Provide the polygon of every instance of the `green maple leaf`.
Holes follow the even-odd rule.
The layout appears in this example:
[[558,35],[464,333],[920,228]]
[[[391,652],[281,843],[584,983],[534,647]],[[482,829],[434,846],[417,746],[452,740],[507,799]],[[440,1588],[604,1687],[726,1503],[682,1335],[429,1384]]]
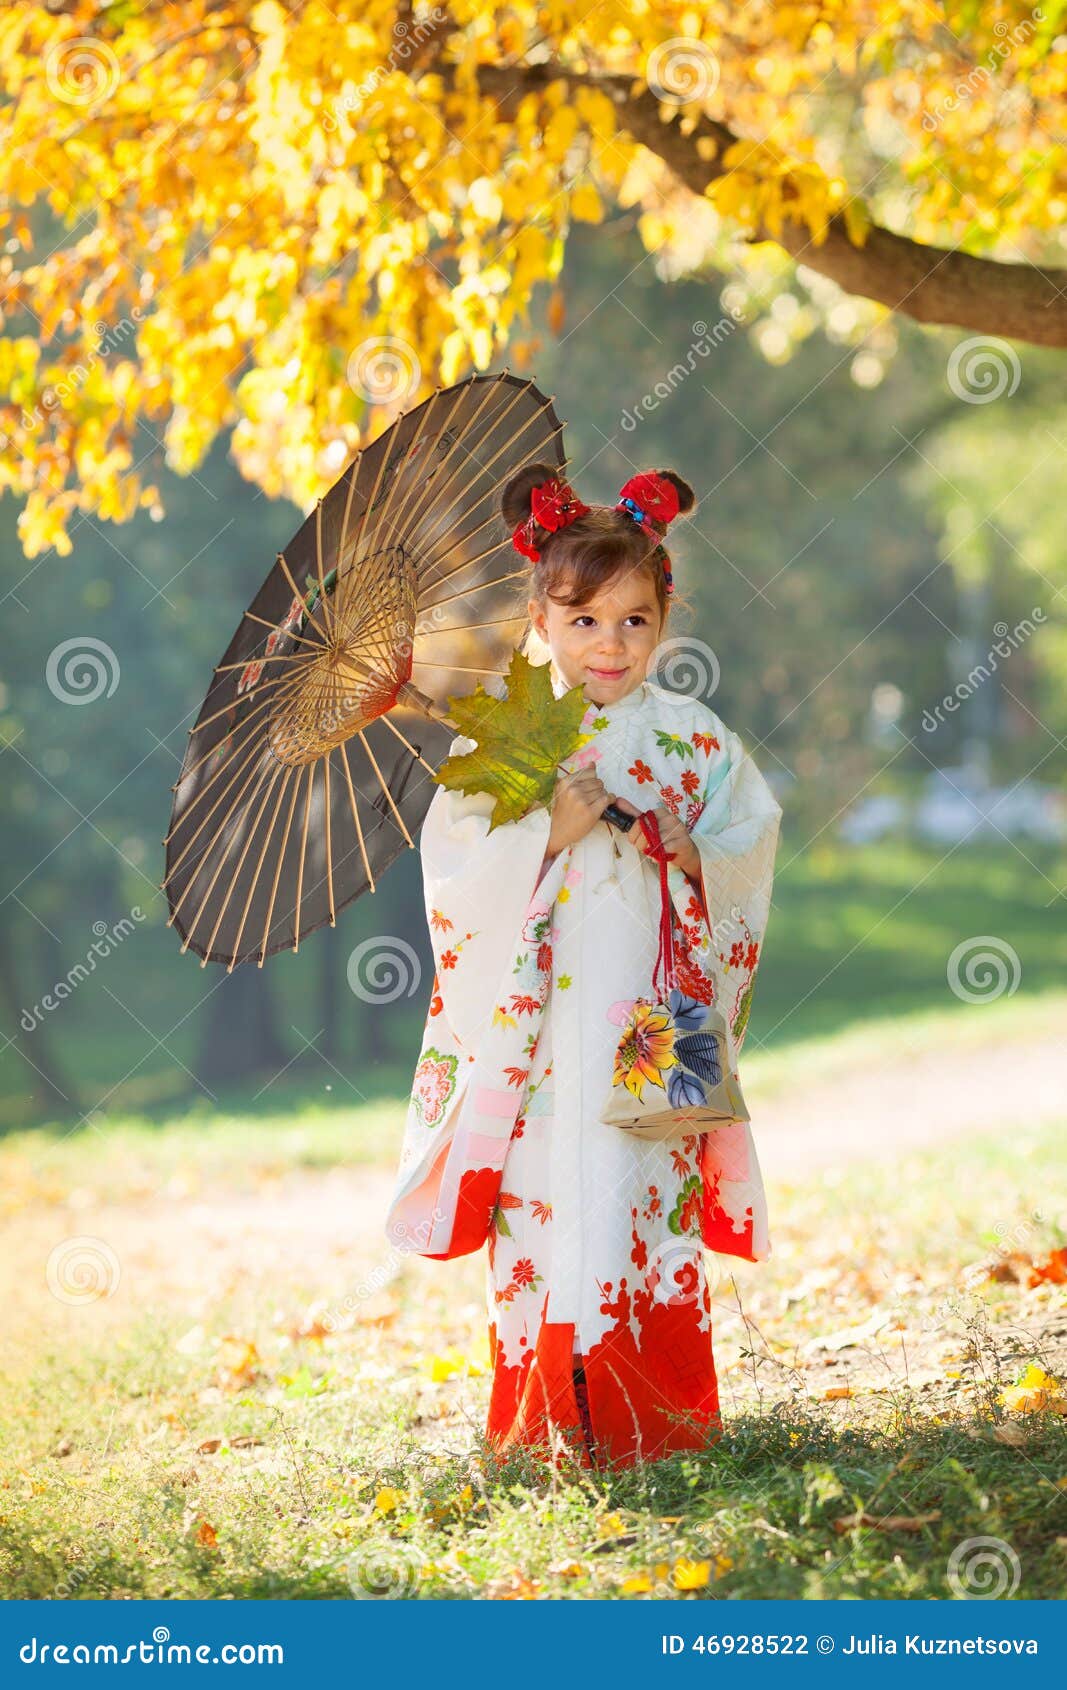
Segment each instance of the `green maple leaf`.
[[550,804],[559,774],[558,765],[592,736],[581,732],[581,724],[589,708],[580,685],[570,689],[558,700],[553,694],[548,664],[534,666],[521,652],[513,652],[507,676],[507,696],[503,700],[485,691],[481,683],[470,696],[447,698],[449,712],[464,736],[476,741],[476,750],[448,758],[433,778],[444,787],[466,793],[485,792],[496,798],[489,829],[519,819],[535,806]]

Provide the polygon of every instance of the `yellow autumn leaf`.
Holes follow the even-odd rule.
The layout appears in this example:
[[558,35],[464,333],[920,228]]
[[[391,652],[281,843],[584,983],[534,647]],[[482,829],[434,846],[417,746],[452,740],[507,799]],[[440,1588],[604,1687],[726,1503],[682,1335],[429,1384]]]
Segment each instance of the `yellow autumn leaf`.
[[1024,1370],[1015,1384],[1000,1393],[998,1401],[1008,1409],[1021,1413],[1051,1412],[1058,1414],[1067,1414],[1067,1398],[1059,1381],[1043,1369],[1039,1364],[1031,1363]]
[[470,1355],[455,1346],[449,1346],[443,1351],[422,1359],[420,1367],[433,1383],[443,1383],[459,1375],[482,1376],[490,1365],[488,1355],[488,1340],[486,1338],[474,1346]]
[[383,1487],[376,1494],[374,1506],[378,1513],[385,1515],[395,1511],[407,1499],[404,1492],[392,1487]]
[[709,1583],[711,1574],[711,1562],[704,1560],[698,1561],[681,1557],[675,1564],[673,1572],[673,1584],[677,1590],[695,1590],[703,1588]]
[[871,227],[871,216],[866,202],[853,196],[849,196],[845,200],[841,208],[849,240],[856,246],[863,247],[866,243]]
[[570,203],[571,215],[575,220],[598,224],[603,218],[603,205],[597,190],[591,183],[581,183],[572,193]]
[[652,1580],[645,1574],[630,1575],[620,1586],[621,1594],[626,1595],[645,1594],[651,1592],[653,1588]]

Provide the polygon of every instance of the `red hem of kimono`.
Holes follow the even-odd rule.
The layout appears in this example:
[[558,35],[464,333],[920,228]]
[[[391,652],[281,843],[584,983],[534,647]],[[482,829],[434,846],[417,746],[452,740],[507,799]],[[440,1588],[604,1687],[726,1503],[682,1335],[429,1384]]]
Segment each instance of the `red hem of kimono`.
[[[640,1459],[657,1460],[679,1451],[703,1449],[718,1441],[722,1428],[710,1330],[700,1328],[697,1308],[692,1302],[662,1303],[649,1299],[643,1313],[640,1348],[628,1321],[619,1323],[582,1358],[598,1464],[628,1467]],[[545,1322],[534,1345],[515,1366],[504,1364],[493,1322],[488,1327],[493,1376],[486,1441],[502,1455],[521,1447],[549,1448],[548,1421],[574,1446],[581,1465],[592,1466],[585,1444],[573,1380],[574,1324]]]
[[574,1323],[542,1323],[533,1349],[527,1349],[520,1364],[505,1366],[497,1337],[496,1322],[489,1322],[489,1348],[494,1367],[486,1431],[487,1442],[501,1457],[521,1447],[550,1451],[550,1424],[559,1432],[581,1466],[592,1466],[585,1442],[573,1379]]

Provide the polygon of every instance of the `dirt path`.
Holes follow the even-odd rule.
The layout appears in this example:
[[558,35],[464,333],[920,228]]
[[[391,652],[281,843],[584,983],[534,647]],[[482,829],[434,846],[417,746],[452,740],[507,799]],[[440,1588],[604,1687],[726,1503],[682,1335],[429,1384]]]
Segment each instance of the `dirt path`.
[[881,1062],[763,1100],[754,1089],[749,1099],[758,1154],[766,1178],[794,1178],[842,1160],[881,1159],[911,1149],[933,1148],[961,1133],[980,1134],[998,1128],[1067,1118],[1067,1027],[1061,1039],[1047,1037],[1001,1043],[995,1036],[984,1046],[910,1052],[905,1041],[891,1063]]
[[[387,1285],[400,1264],[384,1235],[384,1220],[393,1186],[392,1162],[379,1167],[358,1166],[270,1173],[249,1190],[204,1188],[198,1195],[108,1200],[106,1190],[71,1192],[60,1202],[32,1203],[10,1217],[1,1253],[13,1271],[4,1327],[29,1339],[42,1319],[74,1341],[91,1324],[127,1321],[155,1295],[194,1324],[208,1320],[220,1294],[254,1303],[277,1278],[312,1302],[364,1307]],[[757,1146],[773,1213],[780,1212],[774,1187],[859,1158],[885,1159],[964,1135],[1067,1116],[1067,1042],[1045,1037],[910,1053],[903,1042],[898,1060],[854,1068],[761,1096],[758,1086],[747,1086]],[[43,1272],[22,1273],[17,1264],[44,1263],[69,1240],[87,1237],[104,1242],[102,1270],[89,1244],[88,1272],[112,1271],[107,1262],[122,1264],[116,1293],[90,1305],[66,1306],[49,1293]],[[405,1272],[434,1272],[437,1265],[408,1260]]]

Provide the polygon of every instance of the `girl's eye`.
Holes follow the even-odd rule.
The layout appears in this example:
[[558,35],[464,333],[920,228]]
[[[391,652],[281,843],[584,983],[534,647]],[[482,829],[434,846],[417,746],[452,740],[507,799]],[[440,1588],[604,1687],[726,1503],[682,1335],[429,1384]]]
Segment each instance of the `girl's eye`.
[[[640,613],[634,613],[625,621],[635,621],[642,624],[646,622],[646,617]],[[592,617],[587,614],[575,618],[572,625],[576,626],[582,623],[593,621]]]

